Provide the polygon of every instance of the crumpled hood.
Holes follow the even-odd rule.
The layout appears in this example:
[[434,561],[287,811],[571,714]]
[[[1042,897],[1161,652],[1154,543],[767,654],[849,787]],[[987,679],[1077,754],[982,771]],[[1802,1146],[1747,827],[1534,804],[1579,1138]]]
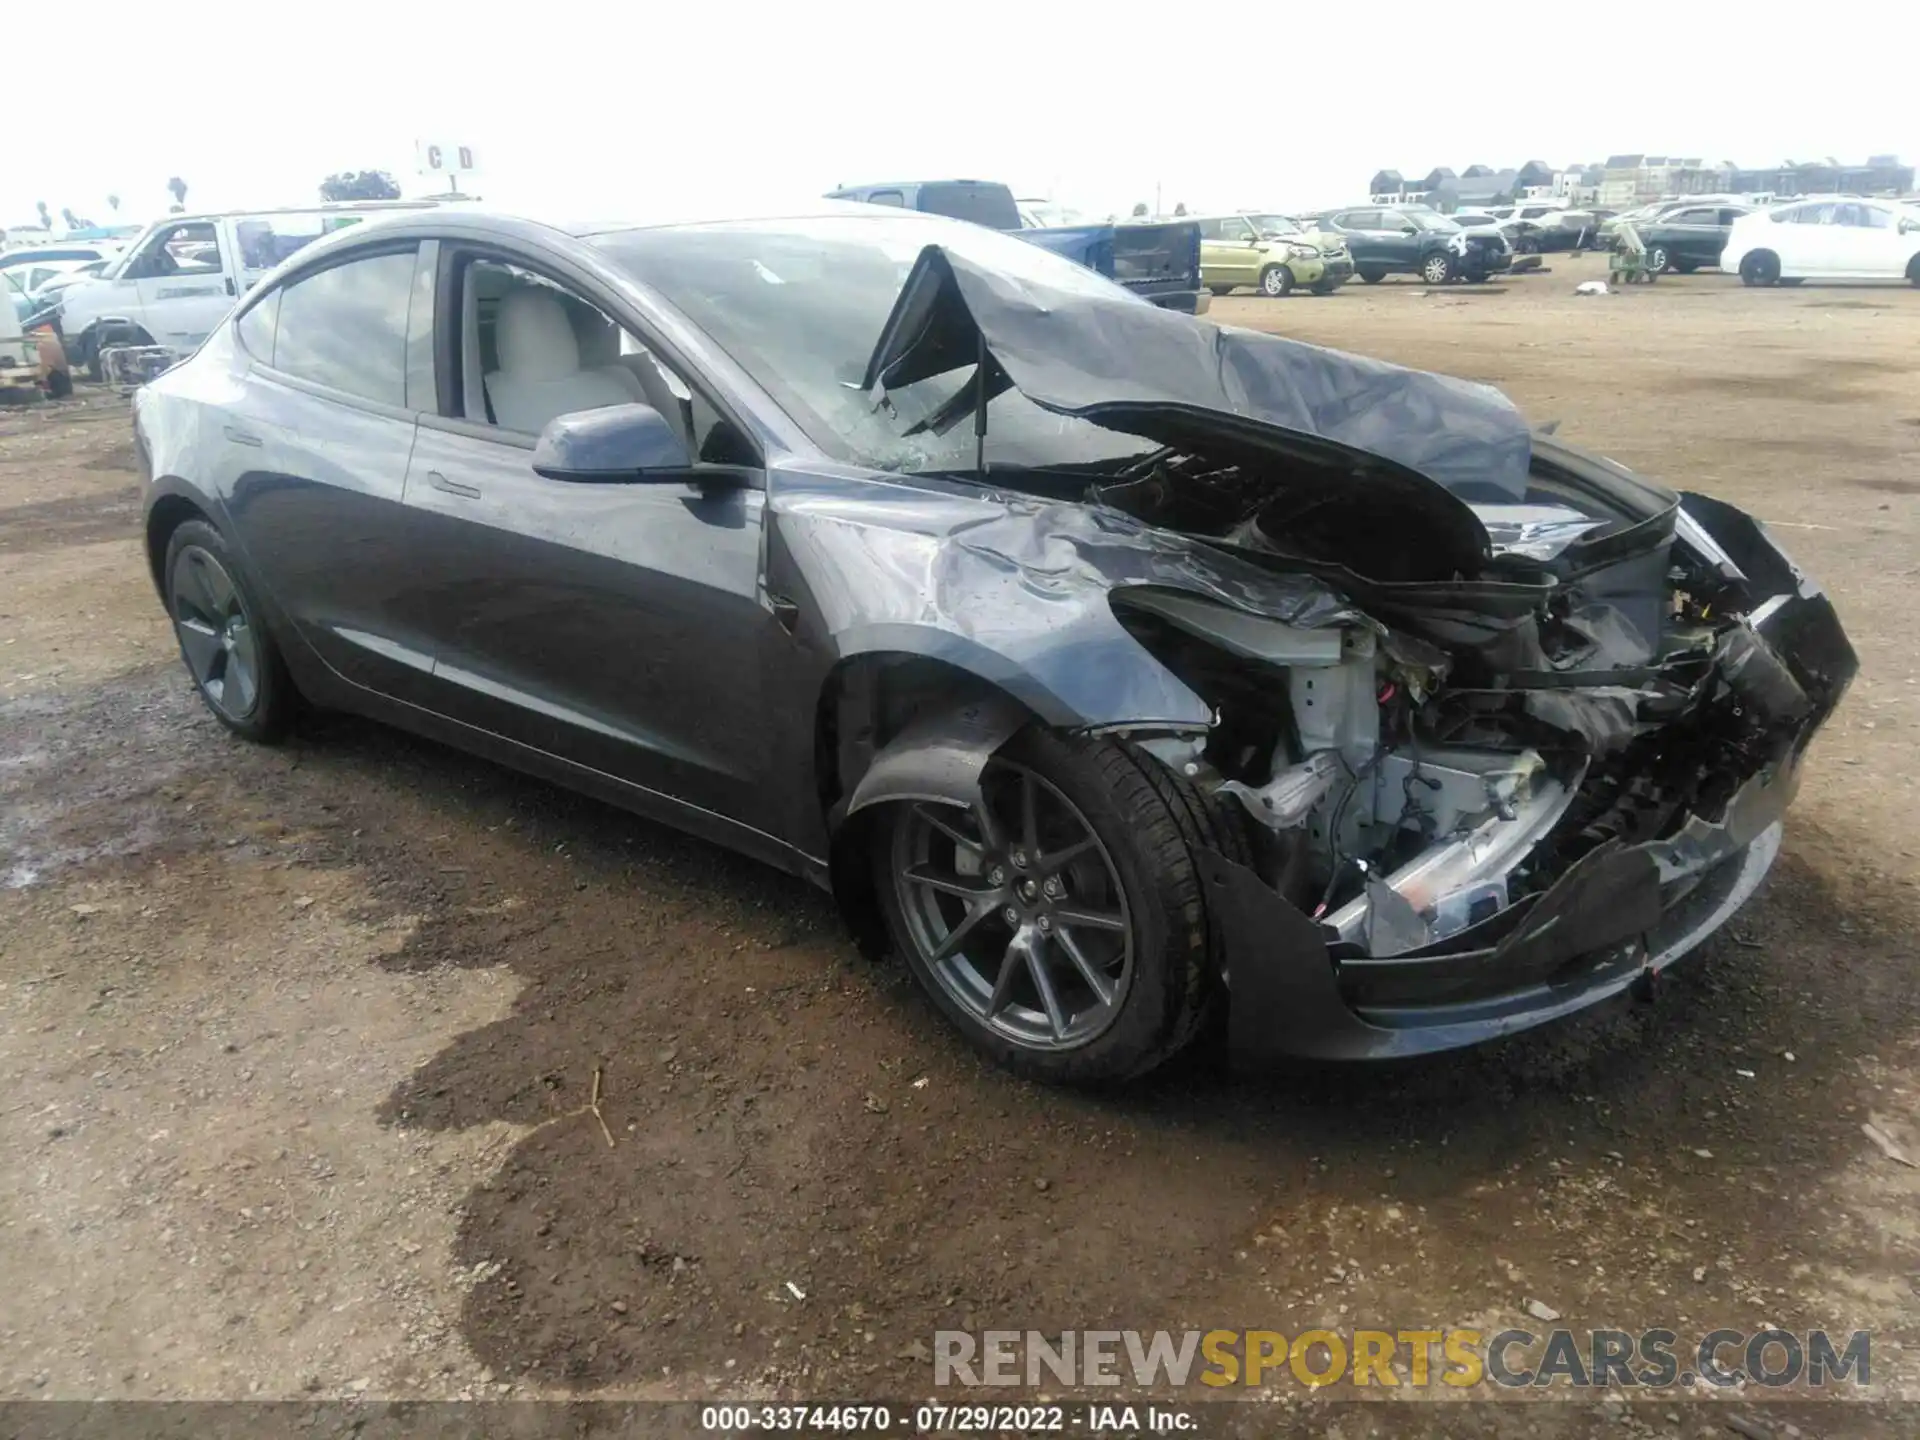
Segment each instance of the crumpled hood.
[[1531,454],[1530,432],[1515,406],[1489,387],[1172,313],[1124,296],[1042,286],[981,268],[938,245],[925,247],[908,276],[869,362],[863,385],[877,401],[886,391],[980,363],[967,388],[927,424],[942,429],[973,413],[983,382],[989,399],[1012,386],[1041,408],[1193,452],[1312,461],[1310,484],[1372,484],[1384,503],[1412,504],[1432,526],[1435,543],[1464,569],[1477,568],[1490,554],[1489,536],[1467,501],[1516,503],[1526,495]]

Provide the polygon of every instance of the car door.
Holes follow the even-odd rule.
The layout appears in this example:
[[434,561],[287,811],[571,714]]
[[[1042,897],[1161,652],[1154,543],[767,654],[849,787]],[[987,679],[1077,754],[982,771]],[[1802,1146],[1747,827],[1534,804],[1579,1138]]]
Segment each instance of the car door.
[[1203,283],[1212,286],[1230,286],[1243,283],[1237,279],[1232,257],[1222,236],[1223,221],[1216,217],[1197,221],[1201,238],[1201,258]]
[[1833,202],[1809,202],[1792,207],[1783,217],[1779,244],[1774,247],[1780,257],[1782,274],[1792,278],[1830,278],[1837,274],[1835,248],[1832,242],[1833,228],[1830,224],[1835,208]]
[[1380,212],[1372,210],[1355,210],[1331,215],[1326,222],[1346,237],[1350,254],[1357,266],[1389,268],[1391,259],[1375,229]]
[[1712,207],[1694,207],[1674,212],[1658,228],[1672,263],[1692,267],[1714,263],[1722,246],[1717,221],[1717,211]]
[[418,407],[436,404],[429,350],[409,340],[409,325],[429,336],[437,245],[410,242],[355,252],[322,269],[299,274],[250,302],[234,320],[235,339],[249,366],[220,419],[218,486],[242,550],[272,601],[284,613],[302,642],[338,677],[363,688],[418,704],[430,698],[432,651],[417,604],[418,538],[403,500]]
[[1225,217],[1220,223],[1223,240],[1223,251],[1235,285],[1257,285],[1265,258],[1260,249],[1260,235],[1254,225],[1243,216]]
[[1836,259],[1835,274],[1851,278],[1903,278],[1904,267],[1893,264],[1893,246],[1890,242],[1898,238],[1896,220],[1890,210],[1863,201],[1836,204],[1829,241]]
[[151,236],[124,276],[134,281],[138,300],[137,321],[154,342],[177,351],[191,351],[199,346],[234,305],[235,293],[220,227],[214,220],[195,220],[164,227]]
[[765,476],[755,465],[702,464],[635,483],[583,484],[545,478],[531,468],[536,434],[511,395],[523,341],[506,316],[558,306],[575,335],[549,367],[563,406],[594,409],[626,386],[628,403],[647,399],[685,429],[695,454],[741,454],[713,448],[719,415],[709,400],[656,363],[631,326],[615,326],[618,304],[547,258],[493,252],[457,254],[444,280],[435,354],[456,381],[443,389],[439,415],[423,418],[409,469],[407,500],[422,533],[418,574],[435,646],[435,708],[454,719],[637,787],[765,830],[777,827],[763,772],[772,726],[760,702],[763,652],[791,642],[759,595]]
[[1375,228],[1372,232],[1386,257],[1389,268],[1405,271],[1414,271],[1418,269],[1422,253],[1422,233],[1417,225],[1403,213],[1387,210],[1374,213]]

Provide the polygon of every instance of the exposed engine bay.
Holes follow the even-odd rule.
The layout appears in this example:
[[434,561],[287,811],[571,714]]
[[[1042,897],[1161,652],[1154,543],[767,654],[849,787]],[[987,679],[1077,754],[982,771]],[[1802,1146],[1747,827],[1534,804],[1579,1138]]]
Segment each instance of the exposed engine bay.
[[[1258,958],[1261,1025],[1296,1005],[1343,1034],[1291,1037],[1294,1053],[1409,1053],[1550,1014],[1573,975],[1616,988],[1698,943],[1765,875],[1806,742],[1843,694],[1857,663],[1830,605],[1751,518],[1717,500],[1675,492],[1531,431],[1508,401],[1489,388],[1095,298],[1021,287],[929,246],[905,286],[864,377],[870,398],[937,374],[967,377],[922,429],[974,417],[982,482],[1086,507],[1080,522],[1027,520],[1017,543],[969,535],[967,552],[1024,570],[1056,564],[1055,536],[1100,571],[1120,625],[1212,712],[1205,733],[1142,733],[1143,742],[1216,804],[1245,814],[1254,863],[1201,856],[1233,953]],[[986,471],[988,405],[1011,388],[1040,410],[1137,437],[1161,447],[1115,464]],[[1322,947],[1333,967],[1301,963]]]
[[[1690,515],[1642,485],[1629,497],[1598,463],[1564,451],[1536,457],[1537,482],[1523,504],[1484,507],[1493,555],[1474,578],[1421,576],[1417,542],[1382,546],[1380,517],[1325,503],[1303,507],[1290,487],[1249,480],[1246,467],[1165,456],[1098,490],[1098,499],[1158,525],[1206,535],[1237,552],[1326,577],[1367,611],[1359,622],[1308,630],[1241,615],[1172,589],[1117,591],[1114,604],[1135,636],[1215,707],[1219,723],[1201,748],[1177,761],[1202,788],[1238,803],[1252,820],[1268,883],[1333,933],[1335,951],[1388,957],[1449,941],[1542,893],[1597,846],[1666,840],[1687,820],[1719,821],[1738,788],[1791,753],[1816,707],[1824,713],[1842,676],[1796,675],[1754,628],[1786,596],[1744,572]],[[1692,867],[1675,856],[1661,879],[1679,883]]]

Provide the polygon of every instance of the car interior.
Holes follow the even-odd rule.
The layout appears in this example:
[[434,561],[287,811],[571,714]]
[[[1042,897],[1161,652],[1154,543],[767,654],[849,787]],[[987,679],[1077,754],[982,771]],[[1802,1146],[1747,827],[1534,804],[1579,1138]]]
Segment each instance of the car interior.
[[559,415],[624,403],[648,404],[678,430],[691,455],[708,463],[757,464],[751,448],[713,406],[596,307],[532,271],[491,261],[473,260],[464,271],[462,289],[461,399],[466,418],[534,436]]

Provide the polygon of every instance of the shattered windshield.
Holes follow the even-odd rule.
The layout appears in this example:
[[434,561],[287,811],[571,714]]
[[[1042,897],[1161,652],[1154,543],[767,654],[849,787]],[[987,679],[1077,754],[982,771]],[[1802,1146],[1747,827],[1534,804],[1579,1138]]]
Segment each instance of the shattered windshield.
[[[909,272],[924,246],[937,243],[1017,283],[1026,280],[1057,290],[1113,295],[1125,293],[1092,271],[1010,235],[927,217],[841,216],[625,231],[590,238],[641,282],[654,289],[721,345],[829,453],[876,469],[903,472],[974,470],[975,439],[970,415],[944,434],[905,433],[965,387],[972,365],[891,391],[879,408],[860,388],[866,366]],[[1012,389],[988,405],[988,463],[1033,468],[1107,461],[1155,450],[1155,444],[1045,410]]]

